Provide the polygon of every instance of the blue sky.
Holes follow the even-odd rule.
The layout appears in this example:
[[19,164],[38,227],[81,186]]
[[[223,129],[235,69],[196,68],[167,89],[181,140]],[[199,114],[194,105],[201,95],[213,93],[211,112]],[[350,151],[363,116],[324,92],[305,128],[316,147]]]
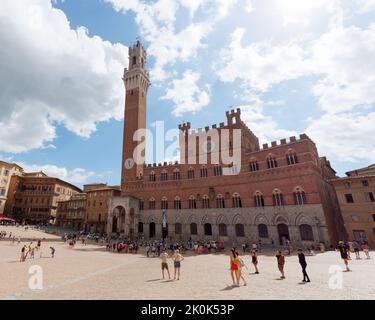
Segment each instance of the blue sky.
[[[320,154],[328,157],[339,174],[375,162],[375,78],[375,0],[282,0],[152,0],[29,0],[19,1],[3,0],[0,5],[0,22],[8,27],[0,29],[0,38],[6,49],[0,52],[0,84],[3,89],[0,93],[0,158],[20,163],[27,170],[42,170],[80,185],[91,182],[120,183],[124,90],[121,78],[123,68],[127,66],[127,48],[139,36],[148,51],[152,85],[148,97],[147,125],[150,129],[155,121],[165,120],[166,129],[175,128],[183,121],[190,121],[195,128],[225,121],[225,110],[241,105],[244,120],[263,143],[306,132],[317,144]],[[164,159],[147,159],[151,162]]]

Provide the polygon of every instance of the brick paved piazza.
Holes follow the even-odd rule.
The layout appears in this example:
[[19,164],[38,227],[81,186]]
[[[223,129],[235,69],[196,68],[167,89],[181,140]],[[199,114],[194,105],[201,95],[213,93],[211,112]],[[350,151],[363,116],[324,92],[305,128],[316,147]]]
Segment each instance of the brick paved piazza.
[[[5,240],[0,242],[0,261],[1,275],[0,298],[5,299],[200,299],[375,299],[375,255],[372,251],[373,260],[352,260],[350,264],[353,272],[343,273],[343,290],[333,290],[328,287],[330,265],[342,265],[338,253],[330,252],[307,258],[308,271],[313,283],[304,285],[298,284],[302,278],[297,258],[293,256],[286,258],[286,280],[276,280],[279,276],[276,264],[276,259],[272,256],[260,255],[260,275],[250,275],[248,270],[243,270],[249,285],[238,288],[230,288],[231,281],[228,269],[228,256],[223,254],[213,255],[189,256],[182,263],[182,277],[180,281],[171,282],[160,280],[159,259],[146,257],[142,255],[119,254],[106,252],[104,248],[91,245],[83,246],[79,244],[72,250],[52,236],[30,230],[25,232],[18,228],[6,228],[0,226],[0,230],[12,231],[16,235],[30,238],[43,236],[51,241],[42,244],[43,258],[36,252],[34,260],[29,259],[24,263],[19,262],[21,246]],[[29,269],[33,264],[43,267],[44,290],[34,292],[28,289]],[[49,245],[56,247],[56,255],[54,259],[49,258]],[[251,259],[247,256],[243,258],[248,265]]]

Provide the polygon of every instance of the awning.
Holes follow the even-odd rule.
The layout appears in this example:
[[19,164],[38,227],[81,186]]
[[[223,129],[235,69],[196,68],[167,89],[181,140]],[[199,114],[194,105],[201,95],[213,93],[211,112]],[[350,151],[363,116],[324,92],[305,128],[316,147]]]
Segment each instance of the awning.
[[17,220],[4,216],[5,215],[0,215],[0,221],[17,222],[15,221]]

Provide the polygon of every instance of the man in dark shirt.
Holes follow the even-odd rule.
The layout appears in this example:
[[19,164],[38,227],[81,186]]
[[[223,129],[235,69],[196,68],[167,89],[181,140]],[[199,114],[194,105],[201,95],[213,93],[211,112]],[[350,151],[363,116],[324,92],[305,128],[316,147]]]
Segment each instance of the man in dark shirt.
[[299,262],[302,268],[303,278],[302,282],[310,282],[310,279],[306,271],[307,264],[305,256],[301,248],[297,250],[298,254]]

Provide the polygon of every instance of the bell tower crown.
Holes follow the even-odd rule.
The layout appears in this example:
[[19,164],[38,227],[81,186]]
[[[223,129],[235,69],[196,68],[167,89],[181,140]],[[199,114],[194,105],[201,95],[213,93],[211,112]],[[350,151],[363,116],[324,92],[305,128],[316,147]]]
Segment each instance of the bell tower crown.
[[146,93],[150,84],[148,71],[146,69],[147,57],[147,53],[140,41],[136,41],[131,48],[129,46],[129,64],[128,68],[125,68],[123,80],[127,91],[137,89]]

